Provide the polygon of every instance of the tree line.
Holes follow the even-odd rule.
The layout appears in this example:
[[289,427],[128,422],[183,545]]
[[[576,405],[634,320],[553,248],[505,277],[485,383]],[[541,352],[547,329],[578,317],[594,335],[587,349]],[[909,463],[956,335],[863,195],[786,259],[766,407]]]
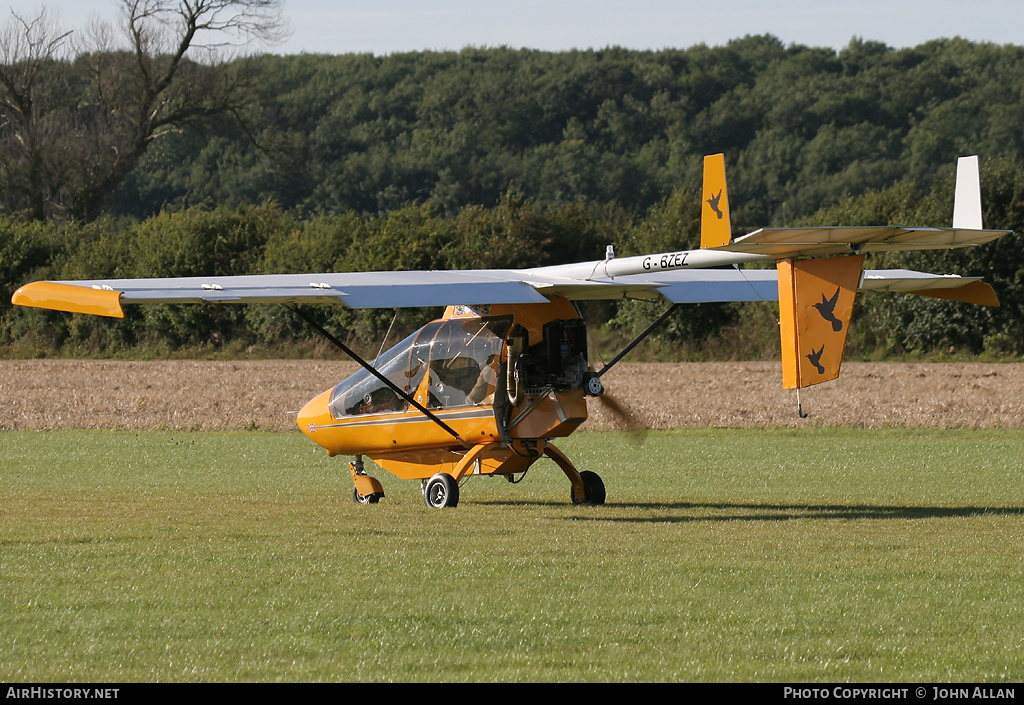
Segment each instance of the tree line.
[[[125,12],[125,37],[95,31],[84,44],[45,17],[17,18],[0,28],[0,277],[9,292],[29,279],[257,273],[261,272],[530,266],[601,258],[608,243],[621,255],[695,247],[702,155],[726,152],[735,232],[764,225],[835,224],[947,225],[951,221],[953,164],[960,154],[981,153],[986,227],[1018,229],[1024,208],[1024,49],[951,39],[900,50],[857,38],[841,51],[782,43],[772,36],[749,36],[721,46],[655,51],[603,50],[554,52],[498,48],[389,55],[254,55],[229,60],[201,50],[212,9],[231,7],[214,31],[267,37],[278,30],[278,1],[118,0]],[[996,311],[919,298],[866,296],[859,302],[852,351],[864,357],[939,350],[1021,355],[1021,241],[1015,236],[978,250],[879,257],[869,264],[988,276],[1005,304]],[[43,312],[12,310],[5,296],[0,304],[0,343],[10,354],[113,353],[143,349],[293,346],[307,335],[278,307],[210,307],[129,309],[129,325]],[[669,324],[663,336],[689,356],[765,356],[774,343],[773,319],[757,304],[693,306]],[[625,302],[590,306],[605,335],[627,335],[657,314],[648,306]],[[368,345],[391,325],[391,312],[322,311],[323,319]],[[410,326],[421,312],[404,312],[395,324]]]
[[511,185],[543,205],[585,200],[644,211],[700,175],[702,156],[723,151],[728,156],[737,225],[751,227],[783,224],[854,195],[907,179],[927,185],[950,170],[959,154],[1024,158],[1024,48],[943,39],[904,50],[854,39],[843,51],[784,44],[772,36],[751,36],[720,46],[646,52],[611,48],[591,51],[547,52],[502,48],[373,56],[367,55],[262,56],[249,61],[247,70],[261,77],[237,123],[221,118],[220,129],[179,131],[156,143],[110,203],[111,211],[145,218],[168,205],[238,205],[271,200],[309,215],[344,212],[378,213],[430,200],[452,215],[469,204],[493,206]]
[[485,48],[387,55],[254,55],[230,60],[204,52],[199,37],[213,6],[228,5],[240,13],[226,26],[243,25],[244,9],[273,10],[277,0],[218,1],[116,0],[125,7],[129,31],[120,43],[105,35],[78,43],[45,17],[7,23],[0,38],[0,212],[41,219],[90,220],[104,213],[144,219],[166,208],[274,202],[308,216],[352,211],[375,214],[430,200],[451,216],[469,204],[492,206],[512,187],[543,205],[586,200],[643,212],[700,174],[703,154],[727,153],[739,226],[780,225],[846,198],[907,179],[927,185],[950,170],[958,153],[1024,158],[1024,48],[948,39],[901,50],[857,38],[841,51],[783,43],[771,35],[743,37],[723,46],[641,51],[616,48],[562,52]]
[[[681,187],[640,215],[616,206],[585,201],[546,205],[510,190],[493,206],[467,205],[453,215],[431,201],[372,215],[349,212],[309,217],[273,203],[248,206],[167,210],[141,221],[109,216],[87,223],[62,223],[0,218],[0,281],[7,292],[31,280],[259,274],[290,272],[514,268],[601,259],[608,243],[621,255],[698,247],[701,191],[697,181]],[[13,307],[5,299],[0,306],[0,350],[9,355],[150,355],[214,353],[309,354],[314,335],[285,308],[277,305],[127,306],[124,321]],[[1016,234],[978,248],[936,252],[876,254],[868,258],[867,268],[909,268],[942,273],[981,275],[994,286],[1004,305],[996,309],[908,295],[866,294],[858,299],[849,345],[850,357],[874,359],[917,353],[1018,356],[1024,353],[1024,278],[1020,264],[1021,236]],[[771,359],[778,354],[776,304],[724,303],[686,306],[660,330],[662,352],[670,357],[693,359]],[[953,174],[927,187],[908,181],[846,199],[798,221],[796,225],[907,223],[942,226],[952,221]],[[375,352],[383,339],[413,330],[439,311],[414,309],[360,311],[332,306],[316,308],[319,321],[365,351]],[[989,228],[1024,229],[1024,165],[1008,158],[983,161],[984,217]],[[587,302],[583,308],[605,354],[647,325],[665,308],[645,301]]]

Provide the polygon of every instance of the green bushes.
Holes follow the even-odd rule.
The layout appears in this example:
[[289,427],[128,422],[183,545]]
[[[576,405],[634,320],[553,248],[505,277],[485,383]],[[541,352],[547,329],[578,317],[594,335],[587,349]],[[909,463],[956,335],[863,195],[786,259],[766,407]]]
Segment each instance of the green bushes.
[[[854,316],[848,354],[876,358],[897,355],[931,353],[1003,356],[1024,354],[1024,238],[1024,167],[1017,161],[996,157],[982,162],[981,179],[985,228],[1012,230],[1016,233],[980,247],[937,251],[899,252],[875,255],[866,261],[865,268],[906,268],[938,273],[981,276],[994,287],[1002,305],[994,308],[946,302],[924,297],[897,295],[861,295]],[[894,224],[947,227],[951,224],[955,178],[952,169],[927,192],[912,183],[900,183],[847,200],[799,222],[804,225]]]
[[[471,206],[448,218],[433,204],[412,205],[377,217],[348,213],[304,219],[273,204],[208,210],[196,208],[162,213],[139,223],[107,218],[87,225],[28,223],[0,219],[0,275],[7,293],[0,304],[0,343],[9,355],[86,355],[206,353],[219,350],[236,351],[251,347],[279,352],[298,346],[305,349],[311,331],[281,306],[181,305],[127,306],[124,321],[12,307],[8,298],[16,287],[33,280],[192,276],[298,272],[524,267],[560,262],[563,256],[602,258],[605,240],[618,236],[628,220],[605,209],[580,203],[542,210],[509,192],[494,209]],[[374,349],[396,315],[390,311],[360,311],[337,307],[318,307],[314,315],[356,344]],[[393,324],[397,333],[414,329],[435,311],[401,310]]]
[[[767,35],[746,37],[721,46],[641,52],[615,48],[555,53],[501,48],[369,56],[261,56],[227,63],[226,70],[250,69],[261,76],[237,122],[221,117],[159,137],[104,205],[110,216],[87,225],[30,223],[0,216],[0,347],[8,354],[204,354],[208,351],[308,352],[308,331],[280,306],[128,307],[126,322],[10,308],[8,294],[24,281],[42,279],[398,269],[526,267],[602,258],[609,243],[619,256],[697,246],[702,155],[726,152],[734,231],[791,224],[950,224],[955,155],[980,153],[987,227],[1020,230],[1024,225],[1023,48],[945,39],[901,49],[855,39],[843,51],[791,45]],[[1024,354],[1024,273],[1019,235],[973,250],[875,256],[867,265],[986,276],[1004,303],[997,310],[903,296],[861,296],[849,344],[852,356],[873,357],[934,352],[1008,356]],[[686,308],[663,327],[664,353],[694,358],[771,356],[777,346],[765,305],[712,304]],[[313,315],[373,351],[393,322],[396,334],[419,324],[431,311],[362,311],[320,306]],[[657,304],[587,303],[598,338],[613,340],[631,336],[661,311]],[[88,85],[83,62],[56,63],[69,88],[63,108],[73,112],[92,103],[73,88]],[[24,208],[14,188],[0,194],[0,215]],[[66,203],[56,202],[51,217],[70,218]]]
[[[32,223],[0,218],[0,278],[7,293],[0,302],[0,346],[7,355],[113,355],[308,354],[315,335],[282,306],[181,305],[129,306],[123,321],[12,307],[8,298],[16,287],[31,280],[254,274],[258,273],[528,267],[603,258],[606,244],[614,245],[618,256],[698,247],[700,190],[692,184],[681,187],[642,216],[633,216],[615,207],[581,201],[546,207],[509,190],[495,207],[467,206],[450,216],[432,201],[373,216],[350,212],[307,218],[271,203],[255,206],[163,212],[142,222],[108,218],[85,225]],[[1020,236],[1014,235],[979,248],[921,253],[891,253],[870,258],[867,267],[902,267],[945,273],[982,275],[995,286],[1004,306],[992,309],[919,297],[861,295],[850,336],[850,356],[865,358],[927,353],[1009,356],[1024,355],[1024,269]],[[647,350],[671,359],[773,358],[777,350],[774,307],[763,304],[704,304],[686,307],[668,321]],[[951,218],[953,172],[927,190],[907,182],[845,200],[804,220],[800,224],[884,224],[947,225]],[[349,342],[373,354],[390,328],[393,341],[438,312],[415,309],[362,311],[322,305],[313,314]],[[988,228],[1024,229],[1024,167],[1008,159],[984,162],[982,182]],[[587,304],[585,311],[597,337],[611,347],[642,329],[664,309],[664,305],[625,301]]]

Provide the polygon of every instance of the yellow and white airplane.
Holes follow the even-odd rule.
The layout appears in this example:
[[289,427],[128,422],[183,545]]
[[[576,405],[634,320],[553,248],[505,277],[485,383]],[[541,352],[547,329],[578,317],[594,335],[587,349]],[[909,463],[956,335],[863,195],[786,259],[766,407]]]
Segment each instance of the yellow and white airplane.
[[[705,157],[700,249],[616,258],[610,246],[603,260],[528,269],[330,273],[42,282],[28,283],[13,294],[13,304],[123,318],[122,304],[278,302],[290,307],[361,364],[361,370],[309,401],[298,415],[299,429],[331,455],[355,456],[349,464],[355,502],[376,503],[385,494],[379,481],[365,473],[363,456],[402,479],[421,479],[425,503],[433,507],[455,507],[459,500],[459,482],[472,474],[505,475],[510,481],[544,455],[556,462],[570,481],[572,503],[602,504],[605,500],[604,482],[592,471],[579,472],[552,441],[574,432],[587,419],[587,398],[604,394],[601,377],[675,308],[691,302],[779,300],[784,388],[797,389],[838,377],[857,291],[896,291],[998,307],[995,291],[977,278],[899,270],[863,270],[864,253],[897,250],[940,249],[981,245],[1011,232],[983,229],[977,156],[959,159],[953,223],[951,228],[881,226],[855,227],[767,228],[733,239],[723,154]],[[296,307],[302,303],[332,303],[354,308],[447,307],[441,319],[431,322],[368,364]],[[588,362],[586,328],[574,301],[619,298],[663,299],[672,305],[662,317],[599,371]],[[776,269],[739,269],[738,264],[776,261]]]

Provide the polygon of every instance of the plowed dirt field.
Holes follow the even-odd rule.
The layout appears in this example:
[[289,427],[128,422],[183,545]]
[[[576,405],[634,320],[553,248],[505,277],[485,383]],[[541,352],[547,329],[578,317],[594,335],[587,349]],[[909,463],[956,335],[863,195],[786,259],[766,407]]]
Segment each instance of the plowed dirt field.
[[[805,389],[801,396],[807,419],[798,418],[795,392],[782,389],[779,363],[621,363],[603,378],[610,395],[620,409],[628,409],[633,425],[656,429],[705,427],[742,428],[833,426],[868,428],[1024,428],[1024,364],[892,363],[846,363],[840,380]],[[40,360],[0,361],[0,429],[48,429],[86,428],[232,430],[251,429],[294,430],[296,412],[304,402],[354,372],[354,363],[309,361],[171,361],[147,362]],[[624,429],[629,425],[604,402],[592,400],[586,430]]]

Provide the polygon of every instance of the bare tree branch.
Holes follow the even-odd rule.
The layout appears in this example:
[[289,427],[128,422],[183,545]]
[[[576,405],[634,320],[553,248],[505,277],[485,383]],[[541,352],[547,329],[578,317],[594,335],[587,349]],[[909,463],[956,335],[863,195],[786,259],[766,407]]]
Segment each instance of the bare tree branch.
[[[88,220],[97,217],[103,204],[135,167],[154,140],[195,120],[218,114],[236,114],[252,93],[250,84],[237,62],[225,62],[224,49],[280,40],[286,33],[280,10],[282,0],[118,0],[121,12],[120,31],[96,22],[74,43],[75,59],[71,61],[69,35],[44,11],[28,21],[18,16],[0,28],[0,146],[14,148],[10,158],[0,157],[0,182],[9,196],[0,208],[28,211],[34,219],[61,215]],[[55,68],[76,69],[62,73],[85,77],[75,96],[52,74],[61,75]]]
[[27,210],[33,218],[41,219],[47,216],[47,202],[56,169],[53,147],[53,128],[66,101],[66,85],[55,68],[66,56],[69,32],[60,28],[59,21],[52,18],[44,8],[34,18],[26,18],[15,13],[0,28],[0,165],[0,184],[6,197],[0,207],[6,210]]

